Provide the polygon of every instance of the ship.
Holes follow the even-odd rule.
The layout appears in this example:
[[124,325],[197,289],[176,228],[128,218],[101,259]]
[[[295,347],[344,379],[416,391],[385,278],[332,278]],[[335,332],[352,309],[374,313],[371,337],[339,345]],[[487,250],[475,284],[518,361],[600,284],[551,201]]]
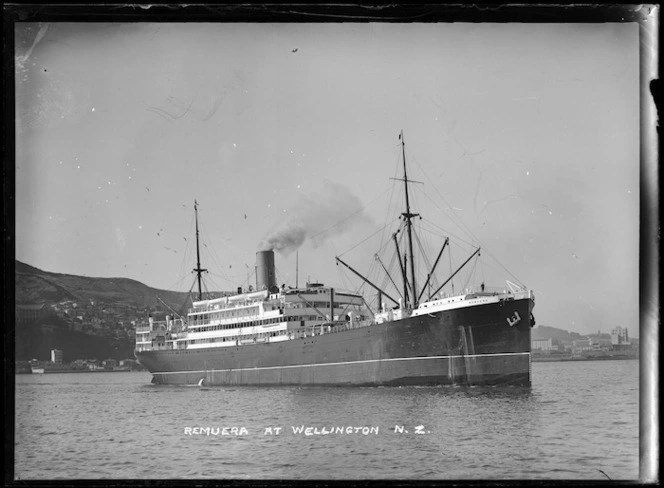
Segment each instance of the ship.
[[438,263],[450,239],[445,239],[424,285],[418,288],[413,249],[413,221],[418,215],[411,208],[405,150],[403,132],[399,135],[403,160],[403,182],[405,190],[405,209],[400,216],[400,229],[392,235],[398,261],[398,276],[389,276],[390,288],[381,287],[337,256],[335,260],[377,293],[377,305],[371,308],[362,293],[309,282],[301,287],[278,286],[275,273],[275,257],[273,248],[256,252],[256,286],[212,298],[202,298],[201,277],[206,270],[200,264],[198,210],[195,201],[196,243],[198,295],[185,315],[173,310],[160,321],[150,316],[147,323],[136,327],[135,357],[152,375],[154,384],[212,386],[243,385],[350,386],[531,385],[531,329],[536,321],[532,313],[535,301],[532,290],[507,280],[504,288],[490,290],[484,286],[455,293],[443,290],[450,280],[480,252],[479,246],[449,277],[433,290],[431,283]]

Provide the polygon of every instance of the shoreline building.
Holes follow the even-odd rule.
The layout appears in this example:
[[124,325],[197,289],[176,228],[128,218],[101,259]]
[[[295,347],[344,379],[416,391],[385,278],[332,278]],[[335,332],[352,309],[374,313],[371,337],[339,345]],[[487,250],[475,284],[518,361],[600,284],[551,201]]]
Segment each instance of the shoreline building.
[[611,343],[614,350],[626,349],[631,347],[628,334],[628,329],[619,326],[611,330]]
[[531,349],[534,351],[540,351],[544,352],[557,351],[559,350],[559,345],[555,344],[552,338],[546,339],[531,339]]
[[62,364],[63,362],[63,350],[54,349],[52,350],[51,351],[51,362],[55,364]]

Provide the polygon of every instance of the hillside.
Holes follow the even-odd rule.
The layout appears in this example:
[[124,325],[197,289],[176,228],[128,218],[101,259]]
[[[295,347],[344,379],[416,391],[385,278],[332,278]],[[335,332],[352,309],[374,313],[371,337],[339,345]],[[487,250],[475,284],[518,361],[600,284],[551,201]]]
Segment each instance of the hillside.
[[[122,359],[132,357],[134,345],[134,332],[136,324],[146,321],[149,312],[158,317],[171,312],[169,308],[183,315],[191,305],[189,294],[151,288],[135,280],[124,278],[99,278],[47,272],[21,262],[15,261],[15,351],[17,360],[27,360],[31,359],[48,360],[51,349],[62,349],[66,363],[78,359],[96,358],[101,360],[109,358]],[[159,298],[167,305],[160,303]]]
[[43,361],[50,360],[50,349],[59,349],[63,351],[63,361],[68,363],[78,359],[97,359],[101,360],[111,358],[118,360],[133,358],[134,341],[130,334],[121,335],[107,335],[104,330],[95,330],[89,333],[70,330],[66,321],[52,314],[38,322],[21,324],[16,330],[15,347],[15,359],[20,360],[37,359]]
[[582,335],[576,332],[572,332],[549,326],[539,325],[532,329],[531,334],[532,339],[553,339],[559,341],[569,341],[582,339]]
[[162,290],[152,288],[137,281],[125,278],[97,278],[47,272],[20,262],[16,260],[15,269],[15,303],[38,303],[53,304],[71,300],[85,302],[94,301],[105,304],[143,309],[163,308],[157,297],[161,298],[170,307],[180,313],[184,309],[190,306],[190,301],[187,293]]

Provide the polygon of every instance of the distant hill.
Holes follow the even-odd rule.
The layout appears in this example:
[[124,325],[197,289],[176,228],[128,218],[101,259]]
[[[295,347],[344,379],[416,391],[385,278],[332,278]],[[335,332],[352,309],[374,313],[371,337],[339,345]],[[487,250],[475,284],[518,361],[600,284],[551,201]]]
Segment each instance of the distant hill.
[[[16,313],[14,335],[16,359],[25,360],[31,359],[48,360],[50,349],[61,349],[67,362],[77,359],[94,358],[102,360],[107,358],[122,359],[133,357],[135,323],[147,320],[147,312],[152,313],[158,318],[171,313],[168,307],[183,315],[192,304],[188,293],[155,289],[135,280],[124,278],[99,278],[47,272],[15,260],[15,295]],[[35,318],[25,314],[26,307],[39,307],[40,311]],[[159,301],[158,297],[168,306],[166,307]]]
[[549,326],[540,325],[532,329],[531,334],[531,339],[553,339],[559,341],[569,341],[581,339],[582,335],[576,332],[572,332]]
[[78,301],[96,301],[100,303],[126,306],[143,309],[163,308],[157,297],[161,298],[170,307],[179,312],[189,307],[191,302],[187,293],[154,289],[135,280],[124,278],[106,278],[88,277],[47,272],[18,261],[15,262],[15,303],[54,304],[69,300]]

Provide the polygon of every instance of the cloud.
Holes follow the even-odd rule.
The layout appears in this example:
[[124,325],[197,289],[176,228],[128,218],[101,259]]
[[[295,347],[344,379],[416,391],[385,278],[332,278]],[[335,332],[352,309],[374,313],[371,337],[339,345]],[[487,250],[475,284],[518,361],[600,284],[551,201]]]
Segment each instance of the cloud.
[[274,250],[286,256],[295,251],[308,240],[316,247],[320,246],[330,239],[347,233],[353,229],[363,225],[371,224],[372,220],[365,211],[361,200],[346,187],[338,183],[326,181],[322,189],[314,194],[301,195],[288,213],[293,216],[282,227],[264,237],[259,246],[261,250]]

